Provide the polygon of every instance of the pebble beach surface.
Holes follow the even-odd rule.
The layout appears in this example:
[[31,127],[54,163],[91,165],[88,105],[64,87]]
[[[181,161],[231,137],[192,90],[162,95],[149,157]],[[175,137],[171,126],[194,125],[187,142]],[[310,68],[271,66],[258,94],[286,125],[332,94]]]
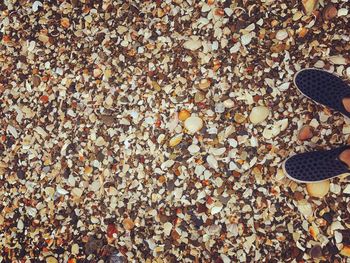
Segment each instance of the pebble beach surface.
[[349,142],[350,124],[341,114],[316,104],[299,93],[293,83],[293,77],[298,70],[310,67],[323,69],[336,74],[346,81],[350,80],[350,3],[346,0],[259,1],[241,0],[167,0],[163,1],[79,0],[0,0],[0,262],[149,262],[216,262],[350,262],[350,176],[344,175],[329,182],[308,185],[295,183],[286,177],[281,167],[283,160],[292,154],[333,147]]

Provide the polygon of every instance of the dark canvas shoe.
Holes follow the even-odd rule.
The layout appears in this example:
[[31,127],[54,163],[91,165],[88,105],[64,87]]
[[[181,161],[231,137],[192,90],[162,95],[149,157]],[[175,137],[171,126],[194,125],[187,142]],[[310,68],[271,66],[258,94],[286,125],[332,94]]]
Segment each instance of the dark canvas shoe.
[[314,69],[303,69],[296,74],[294,78],[294,83],[301,92],[307,97],[311,99],[316,102],[324,105],[340,112],[346,117],[350,118],[350,113],[346,111],[342,103],[342,99],[346,97],[350,97],[350,87],[343,81],[337,76],[322,70]]
[[349,173],[349,169],[347,165],[339,159],[339,155],[345,150],[350,148],[350,146],[343,146],[338,148],[330,150],[309,152],[295,155],[287,159],[283,164],[283,169],[285,174],[291,179],[295,181],[303,183],[318,182],[333,178],[345,173]]

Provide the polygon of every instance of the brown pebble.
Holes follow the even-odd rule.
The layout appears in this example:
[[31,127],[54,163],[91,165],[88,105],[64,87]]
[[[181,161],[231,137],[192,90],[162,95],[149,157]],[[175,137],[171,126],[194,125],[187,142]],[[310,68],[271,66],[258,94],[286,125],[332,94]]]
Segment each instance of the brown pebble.
[[303,199],[304,199],[304,194],[301,192],[297,192],[299,191],[293,193],[295,194],[293,195],[295,200],[299,201]]
[[38,87],[40,85],[41,81],[40,77],[36,75],[34,75],[32,79],[33,85],[34,87]]
[[323,13],[323,18],[326,20],[330,20],[337,16],[337,10],[335,6],[330,4],[331,5],[328,5],[324,8]]
[[311,126],[307,125],[305,126],[303,126],[300,130],[298,135],[298,139],[302,141],[310,139],[313,137],[313,130]]
[[131,230],[134,226],[134,222],[129,218],[127,218],[123,220],[123,225],[124,229],[129,230]]
[[313,258],[320,258],[322,255],[322,250],[321,246],[317,245],[311,248],[309,253],[312,259]]

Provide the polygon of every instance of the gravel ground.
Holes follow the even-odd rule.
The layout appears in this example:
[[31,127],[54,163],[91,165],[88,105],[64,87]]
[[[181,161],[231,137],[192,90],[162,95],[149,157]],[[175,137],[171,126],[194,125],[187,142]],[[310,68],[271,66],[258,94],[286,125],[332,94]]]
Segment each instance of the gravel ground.
[[321,68],[335,73],[347,81],[350,77],[350,3],[346,0],[319,1],[227,0],[104,1],[84,0],[1,0],[0,8],[0,262],[225,262],[350,262],[350,179],[345,175],[326,183],[321,194],[313,194],[312,187],[290,181],[281,170],[281,162],[292,154],[317,149],[326,149],[349,142],[350,125],[340,114],[316,104],[301,95],[292,82],[296,71],[308,67]]

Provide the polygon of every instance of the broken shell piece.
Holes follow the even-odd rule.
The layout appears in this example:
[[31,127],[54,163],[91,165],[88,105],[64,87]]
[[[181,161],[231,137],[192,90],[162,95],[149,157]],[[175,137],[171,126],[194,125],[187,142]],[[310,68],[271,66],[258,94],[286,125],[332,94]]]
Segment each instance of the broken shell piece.
[[211,213],[213,215],[219,213],[222,209],[223,208],[222,204],[219,204],[217,205],[213,207],[212,206]]
[[239,124],[243,123],[246,119],[246,117],[240,113],[235,113],[234,118],[235,122],[239,123]]
[[205,90],[209,88],[211,84],[211,81],[208,79],[202,79],[198,85],[198,88],[202,90]]
[[200,151],[200,147],[197,145],[193,144],[189,146],[188,149],[188,151],[191,152],[189,153],[193,155],[199,152]]
[[245,34],[241,36],[241,41],[242,45],[246,46],[247,45],[251,42],[252,38],[252,34],[250,32],[249,34]]
[[307,14],[311,14],[316,8],[318,1],[319,0],[302,0],[302,2],[304,9],[306,13]]
[[198,49],[202,46],[202,42],[198,37],[194,36],[188,40],[184,43],[184,48],[188,49],[192,51],[194,51]]
[[235,104],[233,103],[235,102],[230,99],[228,99],[223,102],[223,103],[226,108],[230,108],[234,107]]
[[276,39],[281,41],[287,38],[288,36],[288,32],[285,30],[279,30],[276,35]]
[[164,229],[164,235],[169,236],[171,232],[173,226],[172,223],[168,222],[166,222],[163,227]]
[[185,128],[187,129],[189,133],[193,134],[198,131],[202,129],[203,125],[203,123],[202,119],[196,116],[192,116],[188,118],[187,118],[184,123]]
[[254,107],[251,112],[249,117],[250,121],[254,124],[257,124],[263,122],[268,116],[270,112],[268,108],[263,106],[256,106],[258,107]]
[[212,155],[208,155],[207,160],[208,163],[211,168],[216,169],[218,168],[218,163],[214,156]]
[[310,139],[313,137],[313,130],[311,126],[307,125],[305,126],[303,126],[300,130],[298,134],[298,139],[302,141]]
[[182,135],[180,134],[181,135],[177,135],[171,138],[169,142],[169,146],[172,147],[174,147],[180,143],[182,139]]
[[313,240],[317,240],[317,238],[319,234],[319,229],[315,223],[313,223],[312,226],[309,227],[309,231],[310,235],[315,239]]
[[51,256],[50,256],[46,258],[46,263],[58,263],[58,261],[55,257]]
[[346,16],[348,13],[348,9],[346,8],[342,8],[338,10],[337,14],[339,17],[342,16]]
[[315,183],[308,183],[306,187],[307,189],[308,194],[313,197],[320,198],[322,198],[328,194],[330,188],[330,184],[329,180],[324,181]]
[[266,126],[263,132],[263,137],[266,139],[270,139],[276,136],[282,131],[283,131],[287,128],[288,124],[288,119],[285,119],[278,121],[271,125]]
[[323,16],[325,20],[330,20],[337,16],[337,10],[335,6],[331,4],[329,5],[328,5],[324,8],[323,12]]
[[289,88],[291,83],[289,82],[285,82],[287,83],[284,83],[279,86],[278,87],[279,90],[281,91],[285,91]]
[[347,63],[346,59],[341,55],[334,55],[336,56],[332,56],[329,58],[332,63],[336,65],[346,65]]
[[298,200],[297,206],[300,213],[306,218],[307,218],[313,215],[313,212],[311,204],[309,203],[304,199],[299,201]]

